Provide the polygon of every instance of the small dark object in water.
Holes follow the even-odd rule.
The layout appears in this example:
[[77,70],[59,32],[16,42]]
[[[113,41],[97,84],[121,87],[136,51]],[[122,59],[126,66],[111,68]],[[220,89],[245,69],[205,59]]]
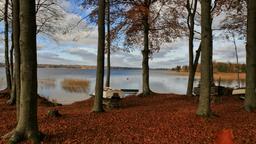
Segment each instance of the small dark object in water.
[[59,111],[55,109],[53,110],[49,110],[47,114],[48,116],[53,117],[61,117],[62,116],[59,112]]

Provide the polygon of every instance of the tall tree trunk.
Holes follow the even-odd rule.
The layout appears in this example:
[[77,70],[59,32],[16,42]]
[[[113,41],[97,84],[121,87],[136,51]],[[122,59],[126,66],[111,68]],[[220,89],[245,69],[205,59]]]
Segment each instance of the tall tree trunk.
[[12,46],[11,44],[10,55],[10,70],[11,80],[13,83],[14,72],[13,59],[14,48],[14,44],[13,40],[14,42],[13,37],[13,33],[12,31],[11,38],[11,42]]
[[149,45],[149,30],[148,15],[146,15],[146,17],[145,15],[143,19],[144,33],[144,49],[142,51],[143,58],[142,63],[142,77],[143,75],[142,83],[143,96],[147,96],[151,94],[151,92],[149,84],[149,52],[150,54]]
[[106,77],[106,81],[105,85],[106,87],[110,87],[110,81],[111,69],[111,65],[110,52],[111,44],[111,40],[110,35],[111,37],[110,30],[110,23],[111,25],[110,18],[110,0],[107,0],[106,7],[107,5],[107,64]]
[[200,57],[201,51],[201,42],[198,49],[197,49],[195,58],[193,66],[194,70],[193,68],[193,74],[192,72],[193,77],[195,77],[196,69],[197,71],[198,62]]
[[237,73],[237,78],[238,86],[240,89],[240,76],[239,75],[240,71],[239,62],[238,53],[237,46],[235,38],[235,34],[233,32],[232,34],[233,42],[235,50],[236,60],[237,67],[236,65]]
[[20,41],[19,43],[20,35],[20,24],[19,11],[20,7],[19,0],[13,0],[13,30],[14,42],[14,46],[15,54],[14,52],[15,58],[15,67],[14,71],[15,75],[15,90],[14,97],[16,97],[16,111],[17,119],[19,118],[20,96],[20,87],[21,83],[20,78],[20,65],[21,61],[20,46]]
[[192,70],[189,75],[189,79],[190,79],[188,83],[187,94],[187,96],[192,96],[193,88],[195,77],[195,76],[197,69],[198,64],[201,53],[201,42],[198,49],[197,49],[195,58],[192,66]]
[[194,81],[193,71],[194,73],[194,66],[193,68],[194,63],[193,60],[194,62],[193,55],[193,39],[194,35],[193,37],[194,34],[190,34],[192,33],[190,31],[189,42],[189,76],[188,80],[187,91],[186,95],[188,96],[192,96],[192,93]]
[[196,114],[202,116],[208,116],[211,114],[210,103],[210,95],[211,79],[211,75],[210,77],[211,71],[211,57],[212,51],[211,53],[212,47],[212,37],[211,18],[211,0],[202,0],[201,3],[201,27],[202,35],[201,33],[202,41],[202,45],[201,68],[201,73],[200,92],[199,103]]
[[13,8],[12,6],[13,11],[12,13],[13,17],[12,21],[13,37],[13,44],[14,52],[15,64],[13,72],[12,89],[11,93],[11,97],[9,101],[6,103],[13,104],[16,102],[16,109],[17,121],[19,117],[19,107],[20,101],[19,103],[20,89],[20,47],[19,43],[20,33],[19,7],[19,0],[13,0]]
[[9,28],[7,27],[9,27],[8,20],[8,11],[9,1],[7,0],[5,2],[5,3],[4,22],[5,20],[5,63],[6,77],[7,89],[9,89],[10,91],[11,87],[11,76],[10,71],[9,56],[9,43],[8,32]]
[[95,112],[103,112],[104,110],[102,104],[103,93],[104,75],[104,56],[105,38],[105,0],[99,0],[98,19],[98,47],[97,62],[96,85],[94,103],[92,111]]
[[192,96],[193,86],[194,82],[195,72],[196,67],[194,67],[194,51],[193,53],[194,45],[193,46],[194,38],[194,20],[197,7],[197,0],[195,0],[193,7],[193,10],[191,7],[190,0],[187,0],[187,4],[188,16],[187,21],[189,29],[189,75],[187,89],[186,95],[188,96]]
[[10,98],[7,102],[7,104],[13,105],[14,103],[15,105],[15,100],[16,96],[15,95],[16,89],[15,85],[14,72],[13,59],[14,43],[13,31],[11,37],[12,44],[10,52],[10,65],[11,77],[12,85],[11,90],[11,94]]
[[[34,143],[40,143],[40,133],[38,129],[37,116],[37,55],[36,50],[37,52],[36,45],[36,27],[35,4],[35,0],[20,0],[21,5],[20,6],[20,38],[21,60],[21,81],[20,104],[20,111],[18,123],[10,140],[11,143],[16,143],[24,139],[30,139]],[[18,0],[14,0],[14,3],[18,4]]]
[[256,1],[254,0],[248,0],[247,6],[248,8],[247,32],[247,36],[246,53],[247,54],[246,59],[246,66],[247,70],[246,75],[246,93],[244,106],[246,111],[251,111],[251,110],[256,108],[256,92],[255,94],[256,82],[256,42],[255,44],[256,38],[256,24],[255,26],[256,20]]

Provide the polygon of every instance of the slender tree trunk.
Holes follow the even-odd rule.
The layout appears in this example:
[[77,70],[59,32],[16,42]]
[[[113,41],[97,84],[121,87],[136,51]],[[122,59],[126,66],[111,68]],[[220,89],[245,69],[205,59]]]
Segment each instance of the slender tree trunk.
[[104,77],[104,56],[105,38],[105,0],[99,0],[98,19],[98,46],[97,63],[97,67],[96,86],[96,90],[93,108],[92,111],[95,112],[103,112],[104,110],[102,104],[103,93]]
[[6,77],[7,89],[9,89],[10,91],[11,87],[11,76],[10,71],[9,56],[9,42],[8,33],[9,29],[8,26],[9,28],[8,17],[8,11],[9,1],[7,0],[5,2],[4,22],[5,20],[5,61]]
[[11,42],[12,46],[11,44],[10,55],[10,70],[11,80],[13,83],[14,71],[13,60],[14,46],[13,37],[13,33],[12,31],[11,38]]
[[256,108],[256,95],[255,91],[256,85],[256,42],[255,44],[256,38],[256,1],[254,0],[248,0],[247,6],[248,8],[248,16],[247,25],[247,35],[246,54],[247,54],[246,59],[246,66],[247,70],[246,75],[246,90],[245,103],[244,103],[246,112],[247,111],[251,111],[251,110]]
[[149,84],[149,52],[150,54],[149,45],[149,29],[148,16],[144,16],[143,20],[144,32],[144,49],[142,51],[143,58],[142,63],[142,70],[143,74],[142,72],[143,77],[142,81],[143,87],[142,85],[143,89],[143,96],[147,96],[151,94],[151,92]]
[[237,68],[236,66],[237,70],[237,78],[238,86],[240,89],[240,79],[239,72],[240,74],[239,60],[238,55],[237,46],[235,38],[235,34],[233,33],[232,32],[233,41],[235,50],[236,58]]
[[193,53],[193,39],[194,35],[193,37],[194,34],[192,33],[195,33],[190,31],[189,42],[189,75],[187,89],[187,96],[192,96],[192,92],[193,88],[194,79],[193,72],[194,70],[193,63],[194,65],[193,60],[194,62]]
[[107,67],[106,74],[107,72],[106,77],[106,82],[105,86],[108,87],[110,87],[110,80],[111,70],[111,66],[110,51],[111,46],[110,29],[110,22],[111,24],[110,19],[110,0],[107,0],[106,7],[107,5]]
[[10,98],[7,102],[7,104],[13,105],[14,104],[15,104],[16,95],[15,97],[16,90],[15,84],[14,73],[13,58],[14,43],[13,33],[13,31],[11,37],[12,44],[10,52],[10,63],[11,77],[12,85],[11,90],[11,94]]
[[13,104],[16,102],[16,109],[17,121],[19,117],[19,107],[20,101],[19,103],[20,89],[20,49],[19,42],[20,32],[19,7],[19,0],[13,0],[13,8],[12,6],[13,12],[12,11],[13,17],[12,21],[13,37],[13,44],[14,52],[15,64],[13,72],[12,89],[11,93],[11,97],[9,101],[6,103]]
[[193,77],[195,77],[195,75],[197,68],[200,56],[201,52],[201,42],[198,49],[197,49],[195,58],[193,66],[194,70],[193,73]]
[[16,101],[16,87],[15,78],[13,78],[12,83],[11,94],[10,98],[7,102],[7,104],[12,105],[14,105]]
[[202,116],[208,116],[211,114],[210,103],[210,95],[211,79],[211,75],[210,77],[211,71],[211,57],[212,51],[211,53],[212,47],[212,37],[211,18],[211,0],[202,0],[201,3],[201,12],[202,16],[201,21],[202,41],[202,45],[201,68],[201,75],[200,92],[199,103],[198,108],[196,114]]
[[17,119],[19,118],[20,96],[20,87],[21,83],[20,78],[20,66],[21,60],[20,55],[20,41],[19,43],[20,35],[20,24],[19,11],[20,7],[19,0],[13,0],[13,30],[14,42],[14,46],[15,54],[14,52],[15,58],[15,67],[14,71],[15,75],[15,91],[14,96],[16,100],[16,111]]
[[[214,74],[213,61],[212,63],[213,59],[213,47],[209,47],[210,51],[209,49],[210,53],[210,83],[211,87],[214,87],[215,86],[214,79]],[[212,44],[212,41],[211,42]]]
[[196,67],[194,67],[194,51],[193,53],[194,45],[193,46],[194,38],[194,19],[197,7],[197,0],[195,0],[193,7],[193,11],[191,8],[191,5],[189,0],[187,0],[187,9],[189,14],[188,15],[187,24],[188,22],[189,32],[189,75],[187,89],[187,96],[192,96],[193,86],[194,82],[195,72]]
[[195,77],[196,72],[200,56],[201,52],[201,42],[197,51],[196,50],[196,55],[192,66],[192,70],[190,74],[189,75],[189,79],[190,79],[188,83],[187,94],[187,96],[192,96],[193,88]]
[[[24,139],[30,139],[34,143],[39,144],[41,139],[40,138],[40,133],[38,129],[37,116],[37,69],[36,36],[36,27],[35,4],[35,0],[20,0],[21,5],[20,6],[20,39],[21,59],[22,63],[21,64],[21,81],[20,104],[20,111],[18,123],[10,140],[11,143],[16,143]],[[14,3],[18,4],[18,0],[14,0]]]

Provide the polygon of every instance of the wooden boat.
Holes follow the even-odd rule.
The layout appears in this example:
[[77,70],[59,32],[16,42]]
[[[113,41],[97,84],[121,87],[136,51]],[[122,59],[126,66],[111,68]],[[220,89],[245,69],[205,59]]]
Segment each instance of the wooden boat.
[[239,89],[235,89],[232,91],[232,95],[245,95],[245,88],[237,88]]
[[114,97],[124,98],[124,92],[120,89],[113,89],[109,87],[106,87],[103,92],[103,98],[110,99]]
[[[105,87],[107,88],[104,88],[103,94],[103,98],[108,99],[110,99],[114,97],[117,98],[117,97],[122,98],[124,98],[125,95],[130,94],[136,94],[140,91],[137,89],[113,89],[109,87]],[[91,96],[95,96],[95,93],[91,94],[89,95]]]

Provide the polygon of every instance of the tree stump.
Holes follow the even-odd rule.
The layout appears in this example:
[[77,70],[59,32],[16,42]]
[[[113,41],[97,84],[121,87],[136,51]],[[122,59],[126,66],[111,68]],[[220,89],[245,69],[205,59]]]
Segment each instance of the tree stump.
[[48,116],[53,117],[61,117],[62,116],[59,112],[59,111],[55,109],[53,110],[49,110],[47,114]]

